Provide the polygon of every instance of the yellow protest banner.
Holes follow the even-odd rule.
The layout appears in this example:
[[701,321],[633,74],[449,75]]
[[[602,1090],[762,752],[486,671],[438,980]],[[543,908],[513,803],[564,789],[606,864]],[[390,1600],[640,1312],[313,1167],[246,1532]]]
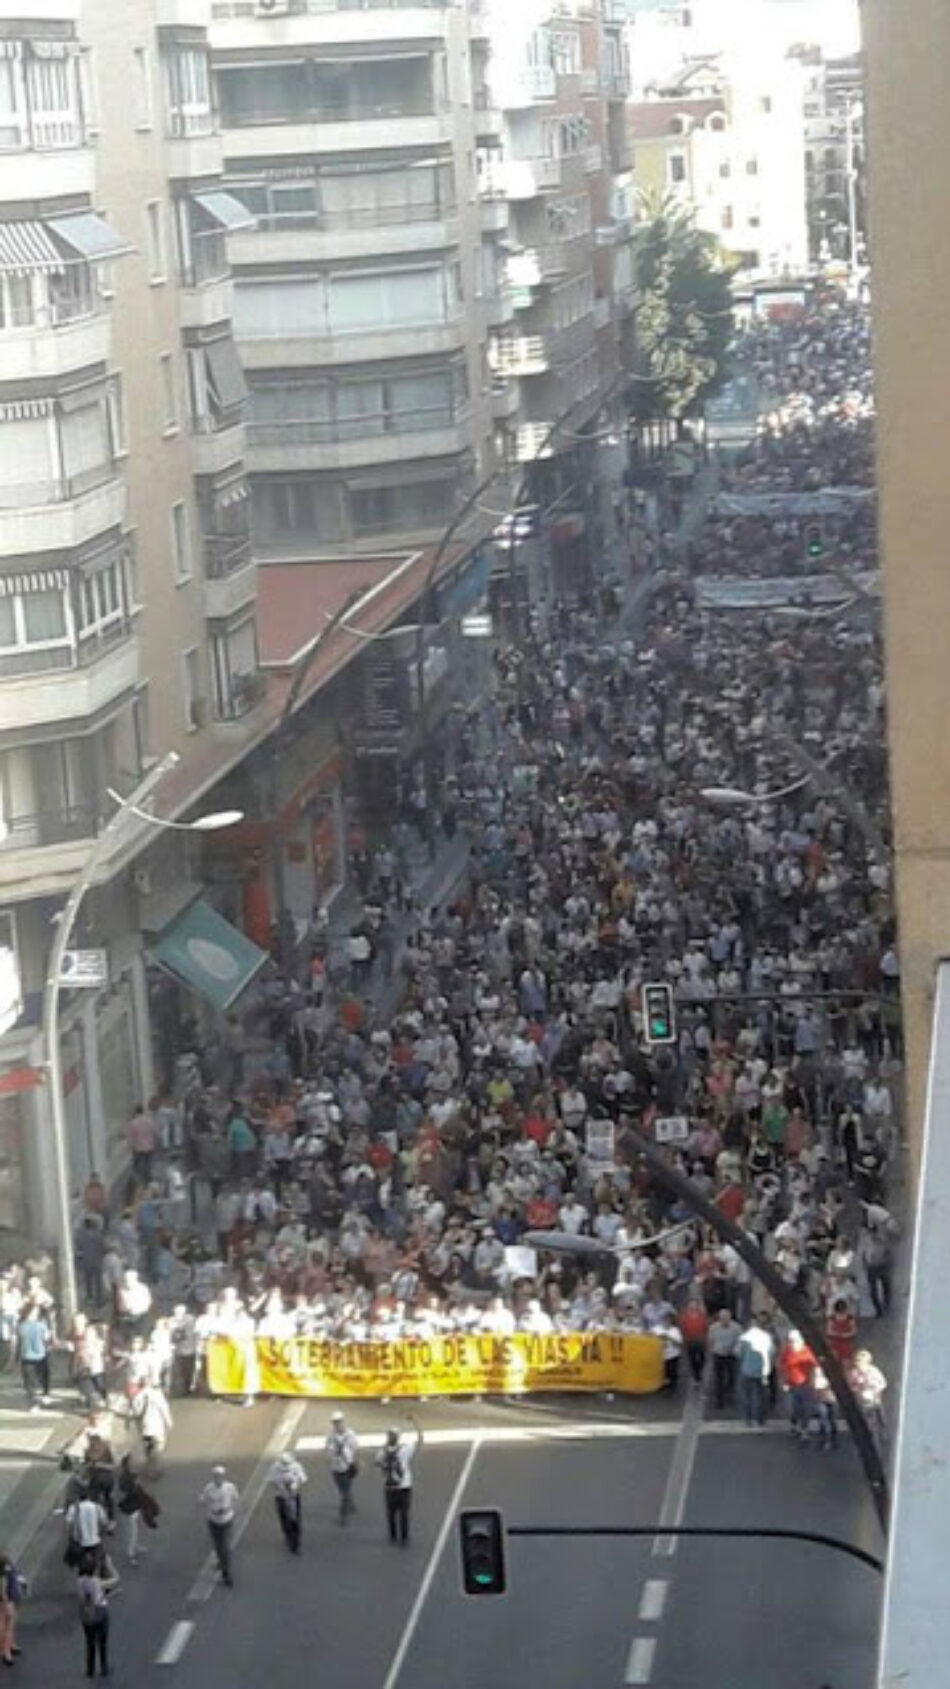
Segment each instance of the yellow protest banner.
[[342,1342],[319,1338],[212,1340],[208,1348],[208,1384],[213,1395],[267,1395],[324,1398],[364,1398],[609,1390],[637,1394],[658,1391],[664,1380],[662,1341],[654,1337],[605,1333],[536,1335],[521,1334],[503,1337],[486,1334],[457,1334],[384,1342],[364,1341]]

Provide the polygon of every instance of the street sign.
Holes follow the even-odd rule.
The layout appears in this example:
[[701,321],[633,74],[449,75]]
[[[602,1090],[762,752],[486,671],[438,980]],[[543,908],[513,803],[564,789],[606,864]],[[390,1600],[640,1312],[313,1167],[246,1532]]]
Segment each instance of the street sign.
[[657,1117],[654,1122],[654,1133],[655,1141],[659,1144],[678,1142],[683,1142],[689,1137],[690,1127],[688,1118],[684,1116],[673,1116],[669,1117]]
[[89,988],[98,989],[108,984],[108,956],[105,948],[66,951],[64,955],[59,980],[59,985],[75,988]]

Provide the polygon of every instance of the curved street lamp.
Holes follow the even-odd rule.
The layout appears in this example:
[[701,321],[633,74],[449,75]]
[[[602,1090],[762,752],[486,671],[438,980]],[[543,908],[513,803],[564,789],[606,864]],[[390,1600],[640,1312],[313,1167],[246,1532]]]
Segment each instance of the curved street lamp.
[[809,773],[785,786],[765,793],[758,793],[739,788],[720,786],[705,787],[700,790],[700,797],[708,804],[714,807],[727,808],[745,807],[770,804],[794,793],[809,784],[813,776]]
[[59,1013],[61,982],[64,961],[84,898],[129,815],[161,831],[210,832],[234,825],[243,819],[243,812],[235,810],[209,814],[185,823],[164,820],[142,807],[158,785],[181,761],[177,751],[163,757],[125,799],[110,788],[107,795],[116,803],[116,810],[93,842],[58,918],[49,960],[43,1000],[42,1032],[48,1081],[54,1158],[54,1177],[62,1310],[67,1324],[72,1322],[78,1305],[75,1267],[69,1173],[69,1163],[60,1040]]

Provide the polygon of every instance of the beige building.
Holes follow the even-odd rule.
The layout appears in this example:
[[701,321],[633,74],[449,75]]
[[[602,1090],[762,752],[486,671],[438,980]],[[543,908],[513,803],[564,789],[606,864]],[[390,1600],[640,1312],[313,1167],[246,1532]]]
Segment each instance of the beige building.
[[918,1145],[923,1116],[936,963],[950,955],[950,768],[944,749],[950,712],[950,672],[945,649],[945,629],[950,623],[950,578],[945,555],[950,522],[950,482],[946,473],[945,444],[950,432],[950,391],[946,377],[950,332],[946,277],[950,256],[950,219],[941,172],[925,165],[943,154],[942,137],[950,143],[950,113],[945,88],[950,22],[944,0],[917,0],[911,26],[887,0],[865,0],[864,13],[867,65],[870,223],[878,414],[878,463],[884,569],[888,712],[900,946],[907,1053],[908,1130],[913,1145]]
[[[127,794],[159,755],[177,750],[181,763],[161,793],[165,813],[179,814],[252,739],[261,718],[244,458],[244,384],[230,332],[231,297],[223,228],[249,215],[221,192],[222,146],[212,105],[204,0],[161,0],[118,9],[108,0],[3,0],[0,15],[0,730],[0,1227],[49,1235],[52,1186],[39,1010],[53,915],[115,806],[109,790]],[[86,905],[77,940],[108,952],[108,986],[69,995],[61,1020],[72,1178],[77,1190],[93,1167],[107,1177],[123,1164],[128,1111],[153,1088],[152,1043],[143,935],[159,930],[198,887],[190,849],[131,822],[117,839]]]

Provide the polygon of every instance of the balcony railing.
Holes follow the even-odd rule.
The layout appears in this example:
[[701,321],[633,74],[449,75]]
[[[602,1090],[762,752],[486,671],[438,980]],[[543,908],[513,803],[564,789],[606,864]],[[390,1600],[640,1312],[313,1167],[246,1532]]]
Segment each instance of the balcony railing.
[[131,631],[131,624],[124,614],[110,622],[81,634],[78,643],[64,642],[59,644],[33,647],[28,646],[0,653],[0,680],[54,672],[65,672],[86,667],[95,662],[105,653],[128,638]]
[[105,307],[99,296],[87,296],[86,298],[76,297],[56,301],[48,299],[35,308],[31,305],[14,304],[5,310],[0,327],[0,335],[10,331],[55,329],[81,321],[100,317],[105,314]]
[[170,139],[182,139],[214,135],[219,129],[218,115],[212,107],[189,108],[174,107],[166,111],[166,133]]
[[362,440],[432,431],[457,425],[466,414],[467,407],[453,407],[444,403],[395,413],[375,413],[346,419],[293,419],[260,421],[250,420],[247,429],[248,445],[253,446],[282,446],[336,444],[351,440]]
[[29,483],[0,484],[0,510],[15,510],[21,507],[26,509],[57,504],[73,499],[113,479],[115,471],[111,462],[93,468],[75,476],[57,479],[35,480]]
[[104,818],[96,808],[89,806],[66,806],[57,808],[49,808],[30,814],[7,816],[0,825],[0,851],[42,847],[93,838],[98,834]]
[[499,376],[516,376],[543,372],[549,365],[550,351],[546,337],[539,335],[531,335],[513,339],[496,341],[491,361],[493,372]]
[[246,109],[236,112],[222,111],[222,121],[226,128],[279,125],[328,124],[388,120],[392,121],[435,117],[441,109],[430,97],[424,101],[406,101],[351,103],[344,105],[320,105],[288,106],[276,113],[272,108]]
[[[328,231],[383,227],[396,227],[406,224],[437,222],[455,216],[457,212],[457,202],[443,203],[433,200],[412,204],[376,206],[353,206],[331,211],[317,208],[284,212],[255,212],[257,232],[277,232],[301,230]],[[240,196],[240,190],[238,186],[234,191]]]
[[[371,10],[401,10],[446,9],[452,0],[290,0],[286,10],[292,15],[316,15]],[[213,0],[211,10],[212,18],[216,20],[236,19],[262,16],[256,0]]]
[[250,534],[237,536],[204,534],[202,540],[205,576],[217,580],[226,578],[248,564],[252,558],[252,546]]
[[86,143],[86,133],[82,119],[78,111],[54,116],[19,113],[15,124],[5,119],[0,121],[0,152],[48,151],[78,148]]

